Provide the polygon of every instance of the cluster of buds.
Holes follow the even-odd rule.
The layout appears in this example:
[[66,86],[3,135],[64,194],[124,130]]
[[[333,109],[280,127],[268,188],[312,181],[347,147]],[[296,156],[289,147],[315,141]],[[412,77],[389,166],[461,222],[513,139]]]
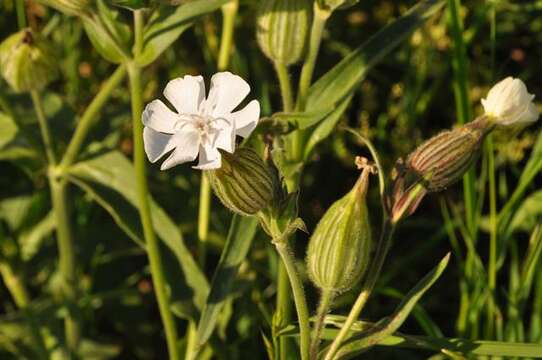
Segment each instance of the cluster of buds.
[[353,188],[345,196],[334,203],[327,211],[318,224],[310,240],[307,253],[307,270],[310,278],[315,285],[322,290],[337,293],[349,290],[362,278],[368,267],[372,245],[371,229],[366,201],[366,197],[369,183],[369,174],[375,172],[375,168],[367,163],[366,159],[358,157],[356,161],[362,172]]
[[57,60],[51,45],[43,38],[28,28],[20,31],[10,36],[0,44],[0,71],[7,82],[16,92],[23,92],[35,90],[38,91],[45,87],[58,76]]

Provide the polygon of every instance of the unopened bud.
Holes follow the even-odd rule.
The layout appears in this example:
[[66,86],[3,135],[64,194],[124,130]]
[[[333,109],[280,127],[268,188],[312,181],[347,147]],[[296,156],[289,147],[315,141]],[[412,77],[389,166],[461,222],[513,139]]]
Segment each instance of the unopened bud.
[[395,168],[392,202],[389,206],[393,223],[413,213],[426,193],[441,191],[461,179],[480,154],[481,145],[486,135],[493,130],[495,125],[489,121],[485,115],[476,120],[453,130],[445,131],[433,137],[422,144],[410,154],[405,163],[399,160]]
[[352,190],[342,198],[334,203],[324,215],[318,224],[310,240],[307,253],[307,270],[310,278],[316,286],[323,290],[335,292],[340,292],[349,290],[361,279],[367,269],[372,243],[371,230],[366,202],[366,197],[369,181],[369,173],[374,170],[371,166],[366,165]]
[[38,0],[38,2],[42,4],[53,8],[67,15],[74,16],[79,16],[83,14],[88,8],[91,0]]
[[308,34],[312,16],[312,2],[308,0],[261,0],[257,17],[257,40],[261,49],[268,58],[277,63],[288,65],[301,61],[305,54]]
[[31,29],[27,28],[20,31],[10,36],[0,44],[0,70],[4,78],[13,89],[18,92],[22,92],[42,89],[58,76],[57,60],[51,47],[47,41],[37,34],[33,33]]
[[231,210],[242,215],[253,215],[266,207],[271,202],[273,195],[273,182],[272,175],[267,166],[255,151],[248,148],[238,148],[233,155],[224,151],[222,154],[222,166],[215,170],[206,171],[206,174],[209,178],[213,191],[223,204]]

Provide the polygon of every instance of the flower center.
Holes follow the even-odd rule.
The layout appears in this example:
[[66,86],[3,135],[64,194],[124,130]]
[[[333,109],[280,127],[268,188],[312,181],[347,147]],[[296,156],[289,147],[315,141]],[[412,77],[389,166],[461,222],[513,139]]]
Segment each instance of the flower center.
[[224,123],[229,124],[228,120],[224,118],[214,118],[208,115],[196,114],[180,114],[179,118],[174,126],[174,131],[180,131],[186,127],[188,127],[198,132],[200,136],[201,142],[211,141],[216,138],[223,129],[224,128],[218,124],[221,122],[226,122]]

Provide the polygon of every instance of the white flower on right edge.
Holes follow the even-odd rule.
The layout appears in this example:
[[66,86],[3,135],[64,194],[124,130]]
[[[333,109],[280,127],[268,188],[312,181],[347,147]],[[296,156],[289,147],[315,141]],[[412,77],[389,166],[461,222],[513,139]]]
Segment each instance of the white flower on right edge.
[[533,102],[534,96],[528,92],[526,87],[522,80],[516,78],[508,77],[492,87],[488,93],[486,99],[481,100],[485,113],[489,116],[498,124],[504,126],[534,123],[539,117],[539,112],[536,106]]

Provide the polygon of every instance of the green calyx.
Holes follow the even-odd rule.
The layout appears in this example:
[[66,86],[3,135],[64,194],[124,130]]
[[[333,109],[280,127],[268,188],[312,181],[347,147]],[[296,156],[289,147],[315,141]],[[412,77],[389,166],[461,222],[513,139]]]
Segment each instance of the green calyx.
[[227,208],[241,215],[254,215],[269,205],[273,197],[273,181],[272,176],[267,166],[256,152],[248,148],[241,148],[236,150],[234,154],[222,152],[222,167],[216,170],[206,171],[206,175],[209,177],[210,183],[215,194]]
[[256,32],[258,44],[265,55],[274,62],[286,65],[290,65],[302,61],[305,55],[308,35],[312,17],[312,2],[308,0],[262,0],[258,9],[257,22],[257,28]]
[[58,76],[57,60],[50,44],[38,34],[36,34],[29,28],[20,31],[10,36],[0,44],[0,70],[2,75],[11,87],[17,92],[23,92],[35,90],[38,91],[45,87]]
[[371,230],[366,202],[366,196],[368,184],[369,169],[365,168],[352,190],[342,198],[334,203],[328,210],[318,224],[310,240],[307,255],[307,269],[310,278],[316,286],[323,290],[335,292],[341,292],[351,289],[362,277],[367,269],[372,243]]

